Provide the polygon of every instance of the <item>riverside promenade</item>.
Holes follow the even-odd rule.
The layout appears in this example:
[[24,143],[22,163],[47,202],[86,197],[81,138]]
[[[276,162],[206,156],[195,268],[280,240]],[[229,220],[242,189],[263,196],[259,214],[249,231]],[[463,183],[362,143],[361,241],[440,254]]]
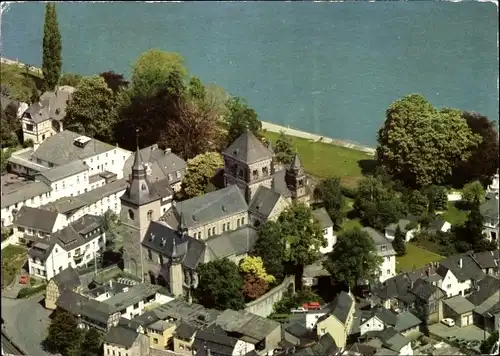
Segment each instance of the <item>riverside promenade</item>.
[[282,131],[287,135],[290,136],[298,137],[314,141],[315,142],[321,142],[334,145],[362,151],[368,154],[373,155],[375,154],[375,149],[346,141],[342,140],[334,139],[315,134],[310,133],[303,131],[267,122],[262,121],[262,128],[268,131],[278,133]]
[[29,71],[41,76],[43,75],[42,72],[41,68],[39,68],[20,62],[16,60],[9,59],[5,57],[0,57],[0,62],[3,64],[11,65],[16,66],[20,68],[28,69]]

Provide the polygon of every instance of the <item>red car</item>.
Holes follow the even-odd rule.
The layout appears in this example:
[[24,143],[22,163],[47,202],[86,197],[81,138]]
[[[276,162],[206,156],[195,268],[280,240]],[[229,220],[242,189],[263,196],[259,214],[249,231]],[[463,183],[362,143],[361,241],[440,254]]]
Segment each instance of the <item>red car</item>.
[[28,275],[24,275],[20,277],[19,282],[21,284],[28,284],[29,282],[29,277]]
[[321,308],[321,306],[319,302],[310,302],[309,303],[305,303],[301,306],[305,309],[308,310],[320,310]]

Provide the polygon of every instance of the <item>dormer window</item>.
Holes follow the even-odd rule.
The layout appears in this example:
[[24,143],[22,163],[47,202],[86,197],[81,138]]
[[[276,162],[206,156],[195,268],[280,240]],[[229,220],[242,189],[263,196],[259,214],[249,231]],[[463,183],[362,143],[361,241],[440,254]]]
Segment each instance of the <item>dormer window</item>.
[[142,191],[146,191],[147,187],[146,189],[146,184],[144,183],[142,183],[141,188]]
[[381,248],[382,251],[384,251],[388,248],[387,247],[386,245],[382,245]]

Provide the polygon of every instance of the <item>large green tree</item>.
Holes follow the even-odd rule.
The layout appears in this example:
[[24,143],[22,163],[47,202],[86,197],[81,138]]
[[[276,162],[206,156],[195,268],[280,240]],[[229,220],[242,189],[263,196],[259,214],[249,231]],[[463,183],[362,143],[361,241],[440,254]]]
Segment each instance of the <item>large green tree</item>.
[[331,275],[333,280],[339,283],[343,283],[353,289],[360,280],[374,281],[379,271],[379,265],[383,262],[376,252],[376,247],[372,239],[368,233],[358,228],[354,228],[343,232],[339,235],[334,250],[329,254],[327,259],[324,263],[324,267]]
[[280,282],[284,276],[284,263],[286,247],[286,243],[281,231],[281,225],[274,221],[268,221],[259,228],[259,236],[253,248],[252,254],[261,257],[263,262],[264,267],[267,272],[272,275]]
[[378,134],[377,160],[394,177],[401,180],[408,186],[416,187],[429,185],[433,183],[442,183],[451,175],[452,169],[460,163],[470,158],[471,152],[481,141],[480,135],[474,134],[467,124],[460,111],[446,108],[442,109],[436,109],[420,94],[411,94],[391,104],[386,113],[386,120]]
[[74,346],[79,346],[83,335],[82,329],[78,328],[78,324],[77,320],[73,315],[63,311],[57,311],[49,326],[48,335],[44,341],[44,347],[50,352],[55,353],[59,352],[64,356],[74,354]]
[[227,103],[229,113],[225,119],[227,124],[228,138],[230,143],[232,142],[247,130],[251,131],[258,137],[260,137],[260,132],[262,128],[262,123],[259,121],[258,116],[255,110],[248,106],[246,100],[238,97],[232,97]]
[[277,161],[285,165],[289,165],[293,161],[295,154],[292,144],[291,138],[287,136],[282,130],[280,134],[273,147],[276,157]]
[[476,252],[480,252],[495,249],[497,245],[489,243],[485,238],[483,233],[484,223],[484,218],[480,211],[480,203],[477,198],[472,204],[468,217],[463,226],[459,226],[454,229],[458,243],[457,248],[461,253],[471,249]]
[[103,72],[98,75],[103,78],[107,85],[109,89],[110,89],[115,93],[116,93],[122,89],[127,87],[129,83],[124,77],[123,75],[116,73],[113,71],[106,71],[108,72]]
[[190,198],[202,195],[205,193],[211,179],[215,174],[217,169],[223,167],[224,163],[222,156],[216,152],[207,152],[209,153],[201,154],[187,161],[187,168],[185,176],[182,182],[182,192],[183,198]]
[[436,185],[433,185],[428,187],[425,191],[427,197],[429,202],[429,206],[428,210],[430,214],[436,211],[442,211],[446,210],[447,206],[447,192],[445,187]]
[[239,310],[245,307],[245,301],[243,293],[243,277],[240,275],[238,265],[226,258],[221,259],[202,264],[198,266],[197,271],[199,278],[199,284],[194,293],[197,301],[207,308],[213,308],[221,310],[230,309]]
[[485,198],[485,190],[481,182],[479,181],[474,181],[465,185],[462,191],[462,200],[465,204],[472,205],[476,200],[480,202],[480,203],[484,202]]
[[394,238],[392,245],[398,256],[402,256],[406,254],[405,238],[405,234],[404,233],[401,229],[399,225],[397,225]]
[[98,356],[103,355],[102,345],[103,343],[103,338],[102,334],[95,329],[91,328],[86,331],[82,342],[80,346],[80,351],[79,356]]
[[1,147],[14,147],[19,144],[19,136],[21,129],[21,122],[17,115],[17,105],[12,102],[5,107],[1,111],[1,131]]
[[117,112],[117,104],[114,92],[107,86],[104,78],[97,76],[83,78],[78,85],[66,110],[66,115],[64,119],[65,128],[72,131],[76,132],[108,142],[113,142],[113,129],[118,119]]
[[44,32],[43,41],[42,70],[44,78],[45,88],[47,90],[54,90],[59,80],[61,73],[62,61],[62,57],[61,53],[62,49],[61,36],[58,25],[56,10],[56,3],[47,3],[46,6],[45,13]]
[[285,256],[285,260],[292,268],[295,275],[295,282],[298,290],[300,290],[302,285],[302,279],[304,267],[317,261],[320,257],[320,248],[326,246],[326,241],[319,223],[315,220],[312,214],[311,208],[301,203],[297,203],[291,205],[282,212],[278,219],[282,236],[284,237],[286,245]]
[[408,194],[403,195],[403,201],[406,203],[408,212],[413,215],[418,216],[424,215],[428,210],[429,205],[429,201],[428,197],[424,194],[417,190],[413,190]]
[[340,182],[340,178],[336,177],[331,177],[321,181],[316,187],[314,191],[315,198],[322,201],[323,205],[324,206],[336,228],[340,228],[342,224],[344,216],[343,210],[344,204],[344,199]]
[[115,252],[120,252],[123,247],[123,236],[125,232],[125,228],[122,224],[118,216],[112,211],[108,209],[101,218],[101,226],[106,234],[106,244],[108,249]]

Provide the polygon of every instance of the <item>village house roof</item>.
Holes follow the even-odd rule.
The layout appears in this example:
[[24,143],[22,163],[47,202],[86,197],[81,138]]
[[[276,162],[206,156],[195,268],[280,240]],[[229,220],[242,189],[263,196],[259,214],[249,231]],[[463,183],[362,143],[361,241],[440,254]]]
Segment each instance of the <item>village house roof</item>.
[[79,294],[65,288],[56,302],[57,307],[62,309],[75,316],[80,315],[89,319],[107,325],[109,317],[118,311],[117,309],[107,304],[91,299],[89,299]]
[[239,340],[235,338],[227,336],[225,332],[219,328],[214,328],[212,327],[206,330],[201,330],[196,333],[195,340],[193,344],[193,349],[197,350],[195,355],[208,356],[212,353],[220,355],[229,356],[233,356],[233,351],[236,345]]
[[57,166],[66,164],[81,159],[81,160],[116,149],[116,147],[93,138],[89,138],[90,140],[83,145],[75,143],[76,138],[82,137],[82,135],[66,130],[49,137],[30,155],[33,160],[40,159],[40,160],[52,163]]
[[421,324],[422,322],[419,318],[409,311],[405,311],[397,315],[396,320],[396,325],[394,326],[395,330],[399,332],[403,332],[409,329],[417,326]]
[[180,202],[176,203],[175,208],[178,216],[182,213],[185,219],[185,227],[189,229],[199,226],[218,221],[224,218],[240,213],[247,212],[248,206],[240,189],[237,185],[229,185],[231,186]]
[[235,230],[228,231],[220,235],[208,238],[205,242],[206,243],[205,256],[204,261],[210,261],[225,258],[223,257],[238,256],[250,252],[258,238],[258,233],[256,229],[251,226],[245,226]]
[[70,86],[61,86],[55,91],[48,91],[42,94],[38,102],[36,102],[29,106],[26,112],[32,120],[36,124],[49,120],[57,120],[59,121],[63,119],[65,115],[68,102],[71,98],[72,94],[75,90],[75,88]]
[[270,159],[274,157],[274,153],[259,140],[251,131],[248,130],[241,135],[227,148],[223,151],[223,155],[231,158],[246,164],[251,164],[265,160]]
[[272,183],[272,189],[276,192],[280,194],[285,198],[291,197],[291,193],[285,181],[286,169],[284,169],[274,173]]
[[500,291],[496,291],[479,305],[474,309],[474,312],[480,315],[483,315],[487,313],[493,314],[499,312],[500,312]]
[[487,251],[475,253],[474,252],[471,256],[480,267],[482,269],[494,268],[498,268],[500,265],[500,250],[498,249],[497,249],[493,251]]
[[30,182],[14,184],[15,186],[6,187],[4,181],[2,181],[1,209],[9,207],[21,202],[24,202],[32,198],[37,197],[50,192],[51,190],[50,186],[43,182]]
[[339,350],[332,336],[328,333],[327,333],[321,337],[318,342],[311,346],[301,349],[294,353],[294,355],[303,356],[331,355],[336,355]]
[[347,292],[341,291],[335,298],[333,302],[330,305],[331,315],[335,316],[341,323],[345,324],[348,318],[350,310],[355,301]]
[[460,295],[459,295],[446,299],[442,301],[446,305],[453,311],[457,314],[460,315],[465,313],[470,312],[476,307],[464,297]]
[[480,211],[482,216],[489,219],[494,219],[498,220],[499,218],[499,203],[498,199],[489,199],[480,206]]
[[406,219],[401,219],[396,223],[392,223],[388,225],[385,227],[385,231],[391,233],[395,233],[398,226],[400,226],[399,227],[403,233],[407,233],[410,230],[407,230],[408,227],[412,222],[413,224],[418,223],[418,218],[415,217],[411,215],[410,215],[405,218]]
[[67,289],[72,290],[77,287],[81,285],[81,282],[78,273],[74,270],[72,266],[68,266],[68,267],[56,275],[52,279],[60,289]]
[[409,343],[409,340],[398,332],[393,328],[389,328],[380,332],[378,336],[382,342],[384,346],[390,349],[390,350],[398,352],[405,346]]
[[254,344],[262,341],[272,332],[278,328],[280,328],[280,324],[278,322],[244,311],[238,311],[227,309],[217,317],[216,324],[229,333],[237,333],[243,335],[247,342],[254,343]]
[[89,170],[91,168],[81,160],[77,160],[72,162],[43,171],[39,174],[50,182],[55,182],[60,180]]
[[475,280],[479,280],[483,278],[485,274],[478,265],[473,259],[470,255],[470,253],[463,253],[450,256],[443,260],[439,261],[439,266],[436,272],[444,278],[447,272],[447,271],[451,271],[458,280],[462,282],[473,279]]
[[125,292],[118,293],[102,302],[114,307],[118,309],[124,309],[150,297],[155,295],[156,293],[160,293],[166,295],[171,295],[164,288],[158,285],[147,284],[145,283],[141,283],[129,287],[129,289]]
[[175,331],[175,336],[183,340],[190,340],[198,330],[198,329],[187,323],[183,321],[182,321],[177,327]]
[[[427,281],[426,281],[422,279],[419,279],[414,282],[413,286],[414,287],[410,289],[410,292],[420,299],[423,300],[428,301],[435,292],[441,290],[438,287],[433,285]],[[442,291],[441,291],[444,296],[446,294]]]
[[494,294],[500,290],[500,281],[499,279],[489,275],[486,275],[483,279],[477,282],[476,289],[472,293],[467,299],[471,302],[477,306],[482,303]]
[[380,256],[390,256],[397,255],[391,243],[383,234],[376,230],[370,227],[364,227],[362,230],[368,233],[373,240],[377,249],[377,254]]
[[121,326],[111,327],[105,336],[104,341],[106,343],[119,346],[127,349],[131,348],[139,335],[138,331],[119,325]]
[[38,208],[29,207],[24,204],[14,218],[14,224],[17,226],[38,230],[47,233],[51,233],[53,229],[59,214],[56,212],[49,211]]
[[376,307],[369,310],[363,310],[362,313],[362,323],[366,322],[367,321],[374,317],[378,318],[381,321],[385,324],[394,326],[397,322],[397,315],[393,312],[392,311],[382,307]]
[[323,229],[331,227],[333,227],[333,223],[325,208],[319,208],[312,211],[312,213],[313,217],[318,221],[320,225]]
[[310,331],[303,325],[301,323],[295,322],[291,322],[283,326],[283,330],[291,335],[296,337],[300,339],[307,337],[310,335]]
[[442,229],[447,222],[447,221],[440,219],[435,219],[430,222],[428,227],[427,230],[431,232],[433,232],[442,231]]
[[264,186],[260,186],[257,191],[249,205],[248,210],[249,212],[262,217],[268,218],[274,208],[279,200],[281,195],[277,192]]

